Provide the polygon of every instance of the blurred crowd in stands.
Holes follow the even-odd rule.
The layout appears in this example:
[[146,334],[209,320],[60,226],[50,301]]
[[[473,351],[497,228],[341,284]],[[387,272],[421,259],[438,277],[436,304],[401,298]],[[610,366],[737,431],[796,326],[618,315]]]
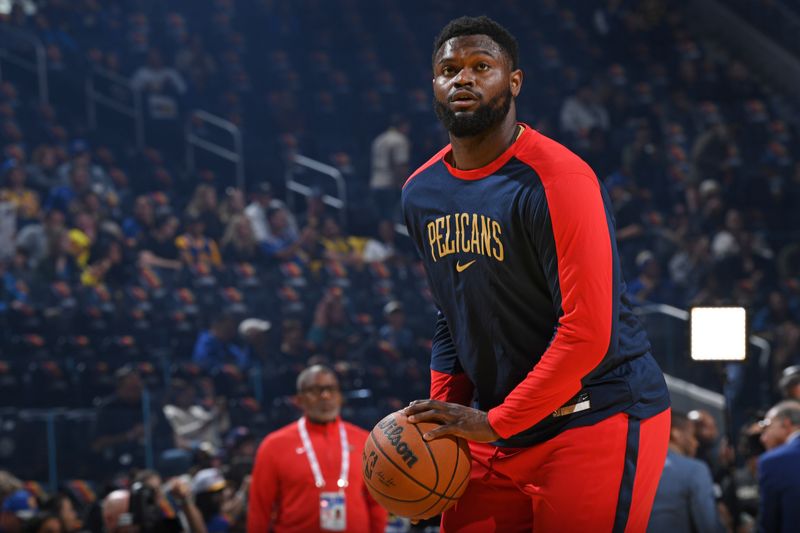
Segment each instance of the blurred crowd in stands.
[[[430,107],[429,56],[432,37],[455,14],[488,12],[518,36],[526,79],[517,107],[524,121],[576,151],[592,165],[614,202],[619,247],[631,297],[640,306],[744,305],[751,315],[750,330],[771,343],[768,366],[752,361],[727,368],[735,424],[727,439],[702,412],[690,416],[699,445],[697,456],[708,463],[731,528],[748,525],[758,509],[753,479],[765,409],[782,397],[800,397],[800,245],[800,169],[797,113],[783,98],[755,79],[746,65],[688,31],[679,10],[666,1],[580,3],[567,8],[557,2],[467,1],[457,12],[420,1],[216,0],[201,8],[192,0],[146,1],[53,0],[18,3],[1,23],[33,32],[46,46],[52,104],[37,102],[34,85],[4,74],[0,89],[0,202],[15,209],[0,211],[0,324],[0,462],[27,483],[2,472],[0,490],[4,513],[42,518],[37,531],[98,531],[104,511],[98,500],[114,489],[138,487],[127,498],[154,498],[178,522],[192,519],[180,502],[194,500],[211,532],[239,528],[252,457],[260,436],[294,419],[292,399],[296,374],[310,362],[326,362],[338,371],[347,400],[344,417],[365,427],[413,399],[427,396],[429,347],[434,309],[422,270],[406,238],[396,232],[398,192],[408,174],[447,141]],[[186,112],[199,106],[243,128],[247,184],[237,189],[229,168],[209,163],[190,174],[183,164],[183,122]],[[119,74],[145,96],[149,146],[138,152],[129,126],[115,121],[90,131],[85,120],[82,89],[91,68]],[[333,210],[324,200],[333,191],[320,181],[301,202],[287,202],[283,176],[297,152],[335,166],[348,180],[347,210]],[[714,372],[698,372],[682,353],[666,353],[658,343],[654,354],[670,371],[718,389]],[[48,445],[57,447],[60,487],[41,488],[48,479]],[[49,438],[34,409],[62,408]],[[653,332],[654,343],[683,329]],[[62,529],[43,529],[57,516]]]

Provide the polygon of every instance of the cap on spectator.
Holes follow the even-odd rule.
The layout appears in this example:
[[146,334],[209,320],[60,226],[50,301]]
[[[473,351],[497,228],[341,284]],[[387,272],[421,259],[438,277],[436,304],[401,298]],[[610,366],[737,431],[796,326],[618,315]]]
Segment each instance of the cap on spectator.
[[780,389],[784,395],[788,395],[788,392],[794,387],[800,383],[800,365],[794,365],[783,369],[779,384]]
[[34,497],[28,490],[20,489],[8,496],[3,502],[2,507],[2,511],[11,513],[24,520],[29,519],[33,517],[38,507]]
[[216,492],[223,489],[226,485],[226,481],[218,469],[214,468],[207,468],[199,471],[194,477],[192,483],[192,490],[195,495],[210,492]]
[[383,309],[384,316],[388,316],[396,312],[403,310],[403,306],[400,302],[396,300],[392,300],[385,305]]
[[265,320],[254,318],[249,318],[242,321],[239,326],[238,329],[239,334],[243,336],[247,335],[248,331],[252,330],[258,332],[268,332],[271,328],[271,323]]

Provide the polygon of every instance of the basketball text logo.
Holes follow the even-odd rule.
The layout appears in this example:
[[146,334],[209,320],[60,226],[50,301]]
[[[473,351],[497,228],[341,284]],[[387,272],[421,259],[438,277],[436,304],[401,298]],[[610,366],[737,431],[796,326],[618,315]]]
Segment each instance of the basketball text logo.
[[501,239],[502,228],[499,222],[486,216],[473,213],[456,213],[436,218],[427,224],[427,237],[431,255],[434,262],[449,255],[463,253],[481,255],[494,259],[500,262],[504,261],[504,247]]
[[378,425],[389,442],[395,449],[405,463],[410,469],[418,461],[417,457],[402,439],[403,427],[399,427],[394,417],[385,419]]
[[376,464],[378,459],[378,455],[375,451],[371,451],[368,459],[365,454],[362,454],[363,463],[364,465],[364,474],[367,479],[371,479]]

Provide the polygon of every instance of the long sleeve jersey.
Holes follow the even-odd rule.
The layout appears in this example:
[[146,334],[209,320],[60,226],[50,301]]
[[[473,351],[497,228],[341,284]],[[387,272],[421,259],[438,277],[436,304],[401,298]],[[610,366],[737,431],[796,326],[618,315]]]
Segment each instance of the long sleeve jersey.
[[620,411],[639,418],[651,417],[670,406],[663,375],[652,356],[646,333],[631,310],[619,264],[610,199],[588,164],[560,144],[523,124],[523,133],[504,153],[483,168],[458,171],[445,159],[452,148],[445,147],[412,175],[403,187],[402,206],[408,230],[424,264],[429,284],[439,310],[431,353],[432,398],[463,403],[488,412],[490,425],[502,438],[494,444],[522,448],[548,439],[566,429],[595,423]]
[[[320,489],[315,486],[315,480],[308,460],[306,456],[296,421],[268,435],[262,442],[257,452],[252,477],[248,506],[247,533],[320,532],[320,492],[338,492],[337,483],[341,467],[341,444],[337,423],[317,424],[307,421],[307,430],[326,485]],[[378,533],[384,531],[387,520],[387,514],[368,493],[360,469],[361,455],[368,433],[359,427],[339,420],[345,426],[350,452],[349,486],[345,488],[346,512],[346,531],[352,533]]]

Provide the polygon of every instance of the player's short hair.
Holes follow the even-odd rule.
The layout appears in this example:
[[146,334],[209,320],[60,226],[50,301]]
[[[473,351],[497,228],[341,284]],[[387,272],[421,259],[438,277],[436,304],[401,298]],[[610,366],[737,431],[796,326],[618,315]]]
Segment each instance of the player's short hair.
[[472,17],[464,16],[450,21],[441,31],[434,41],[432,57],[432,63],[437,53],[444,43],[453,38],[470,35],[485,35],[491,38],[507,55],[513,70],[517,69],[519,64],[518,49],[518,44],[514,36],[504,27],[487,16]]

